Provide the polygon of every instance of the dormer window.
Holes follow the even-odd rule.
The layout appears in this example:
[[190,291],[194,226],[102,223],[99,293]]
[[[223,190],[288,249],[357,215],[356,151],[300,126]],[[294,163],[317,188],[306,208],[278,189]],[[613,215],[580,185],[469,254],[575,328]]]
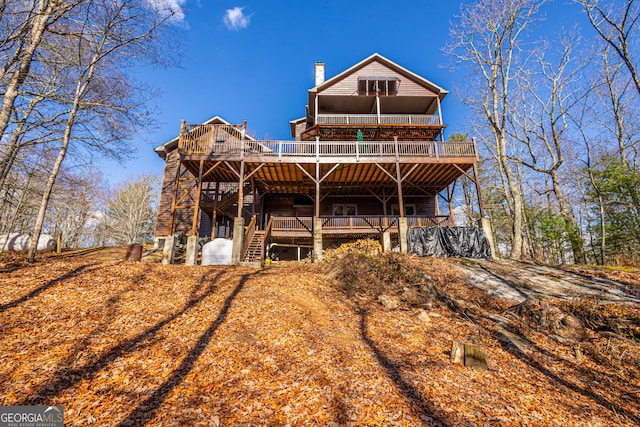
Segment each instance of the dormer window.
[[396,96],[397,94],[400,79],[396,77],[358,77],[358,95],[365,96]]

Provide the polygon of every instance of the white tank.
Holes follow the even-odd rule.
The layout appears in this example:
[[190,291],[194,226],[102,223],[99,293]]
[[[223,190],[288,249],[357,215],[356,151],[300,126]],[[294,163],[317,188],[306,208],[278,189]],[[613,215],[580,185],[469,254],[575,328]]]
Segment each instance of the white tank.
[[[7,252],[24,252],[29,249],[31,237],[26,234],[10,233],[8,234],[0,235],[0,250]],[[38,242],[37,249],[40,252],[47,252],[55,249],[55,241],[52,235],[46,234],[41,234]]]
[[231,265],[233,241],[229,239],[217,238],[205,244],[202,248],[202,265]]

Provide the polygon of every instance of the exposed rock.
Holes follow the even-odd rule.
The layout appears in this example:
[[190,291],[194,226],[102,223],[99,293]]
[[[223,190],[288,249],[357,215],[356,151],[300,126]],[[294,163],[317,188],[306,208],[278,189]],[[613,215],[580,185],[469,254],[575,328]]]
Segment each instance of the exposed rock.
[[428,313],[423,309],[421,309],[417,311],[414,315],[417,319],[425,323],[430,323],[431,321],[431,319]]
[[400,296],[400,300],[405,303],[411,306],[416,306],[421,303],[423,299],[418,291],[417,287],[404,287],[401,295]]
[[378,296],[378,300],[386,309],[390,310],[394,310],[398,308],[400,304],[399,300],[395,297],[391,297],[383,294],[383,295]]

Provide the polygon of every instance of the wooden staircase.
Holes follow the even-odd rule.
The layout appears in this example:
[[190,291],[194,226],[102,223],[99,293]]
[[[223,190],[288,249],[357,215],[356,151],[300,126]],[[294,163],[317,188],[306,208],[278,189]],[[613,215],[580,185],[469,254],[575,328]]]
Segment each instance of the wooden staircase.
[[262,263],[262,250],[264,243],[265,231],[256,230],[243,255],[242,263]]
[[[231,207],[237,203],[239,194],[238,190],[231,190],[233,191],[223,192],[220,194],[220,198],[217,204],[216,209],[218,215],[222,216],[226,216],[232,219],[236,217],[236,210],[230,211]],[[208,206],[214,206],[214,197],[206,196],[206,200],[203,200],[203,205],[205,204]],[[251,185],[245,185],[243,189],[243,193],[246,194],[251,189]]]

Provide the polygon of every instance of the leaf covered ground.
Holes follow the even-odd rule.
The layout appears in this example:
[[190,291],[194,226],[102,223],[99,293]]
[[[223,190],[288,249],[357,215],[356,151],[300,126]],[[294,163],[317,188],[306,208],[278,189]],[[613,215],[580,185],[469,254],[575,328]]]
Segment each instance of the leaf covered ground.
[[[490,314],[504,314],[511,304],[488,296],[459,279],[453,264],[438,260],[395,257],[386,265],[360,258],[319,267],[296,263],[262,270],[237,267],[192,267],[99,260],[95,258],[48,256],[31,265],[7,255],[0,258],[0,405],[63,405],[66,425],[301,425],[339,426],[496,425],[630,426],[640,424],[640,379],[637,343],[603,336],[590,330],[586,339],[576,344],[558,344],[545,334],[513,321],[506,327],[523,337],[527,350],[523,352],[496,337],[497,324]],[[449,352],[453,340],[478,344],[488,352],[489,371],[479,371],[450,363]],[[377,301],[382,292],[400,300],[399,309],[389,310]],[[427,281],[446,299],[421,294]],[[416,316],[417,310],[427,311],[429,320]],[[352,280],[354,274],[372,287]]]

